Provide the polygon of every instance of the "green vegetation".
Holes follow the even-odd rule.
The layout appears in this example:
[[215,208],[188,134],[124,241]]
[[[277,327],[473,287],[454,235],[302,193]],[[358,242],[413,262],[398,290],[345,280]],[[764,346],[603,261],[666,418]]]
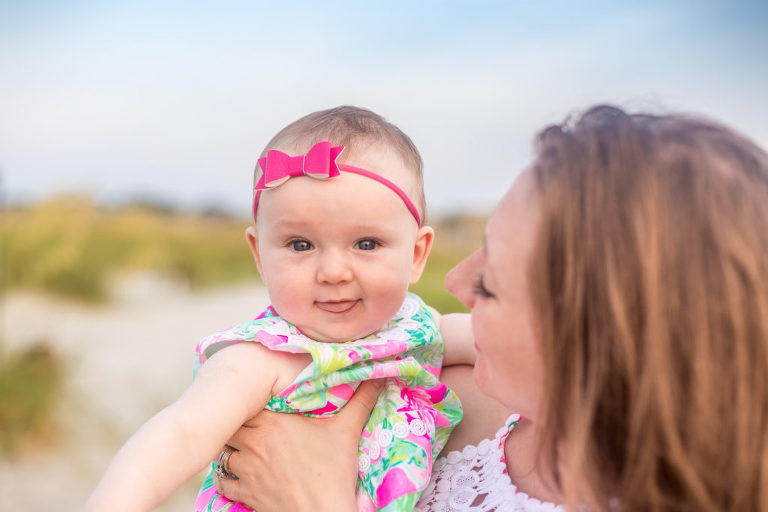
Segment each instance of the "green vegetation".
[[[0,245],[4,252],[5,265],[1,277],[4,287],[39,290],[83,301],[98,302],[108,298],[109,278],[124,271],[150,270],[170,275],[189,283],[192,288],[233,283],[256,277],[255,267],[244,240],[244,232],[247,222],[214,215],[174,214],[166,210],[144,206],[135,206],[114,210],[104,210],[85,197],[61,197],[32,207],[13,209],[0,214]],[[436,241],[423,277],[412,289],[442,313],[465,310],[458,301],[444,290],[443,283],[448,270],[480,245],[484,218],[459,217],[435,222]]]
[[5,248],[4,283],[6,287],[34,289],[85,301],[98,302],[107,298],[109,278],[123,271],[150,269],[169,274],[196,287],[235,282],[255,276],[255,267],[242,235],[246,224],[221,217],[193,215],[175,215],[138,206],[108,211],[99,208],[85,197],[63,197],[26,209],[16,209],[3,213],[0,225],[0,244]]
[[12,456],[17,452],[22,441],[38,438],[50,438],[50,434],[54,431],[52,417],[53,410],[60,393],[63,374],[63,365],[46,346],[42,344],[7,356],[0,356],[0,456]]
[[424,272],[419,282],[411,287],[411,291],[420,295],[428,304],[436,309],[441,313],[462,312],[469,311],[456,298],[447,292],[444,287],[444,281],[447,274],[456,264],[481,246],[485,217],[467,216],[442,219],[431,223],[436,233],[435,242]]
[[424,272],[419,282],[411,286],[410,290],[423,298],[425,302],[442,314],[468,310],[453,296],[445,291],[444,282],[447,272],[468,254],[438,246],[433,249]]

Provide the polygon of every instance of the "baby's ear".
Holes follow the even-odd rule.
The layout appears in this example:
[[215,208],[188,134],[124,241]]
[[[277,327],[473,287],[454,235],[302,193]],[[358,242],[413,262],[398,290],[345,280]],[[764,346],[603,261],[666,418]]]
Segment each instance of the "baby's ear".
[[258,270],[260,277],[265,284],[259,252],[258,236],[258,232],[256,226],[249,226],[245,231],[246,241],[251,251]]
[[434,240],[434,230],[429,226],[422,226],[419,230],[415,244],[412,268],[409,284],[414,284],[420,279],[433,244]]

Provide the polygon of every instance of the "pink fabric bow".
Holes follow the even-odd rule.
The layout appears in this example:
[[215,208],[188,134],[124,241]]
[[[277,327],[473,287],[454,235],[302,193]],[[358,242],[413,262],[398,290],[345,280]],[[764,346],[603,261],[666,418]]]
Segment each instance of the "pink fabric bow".
[[270,150],[265,158],[259,158],[258,163],[262,170],[262,174],[255,186],[255,190],[263,190],[278,186],[293,177],[306,175],[318,179],[325,179],[334,177],[339,175],[339,169],[335,161],[345,146],[331,147],[330,142],[324,141],[316,144],[308,151],[306,155],[290,156],[280,151]]

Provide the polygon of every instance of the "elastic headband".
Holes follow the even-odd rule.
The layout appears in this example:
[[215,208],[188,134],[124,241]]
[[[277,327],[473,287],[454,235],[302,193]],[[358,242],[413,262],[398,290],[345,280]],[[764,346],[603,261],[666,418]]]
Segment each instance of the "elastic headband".
[[421,228],[421,217],[416,207],[404,191],[391,181],[371,171],[344,164],[337,164],[336,160],[345,146],[331,146],[329,141],[316,143],[305,155],[290,156],[280,151],[270,150],[265,157],[258,160],[261,173],[254,188],[253,217],[255,223],[259,199],[261,191],[277,187],[292,177],[307,176],[317,179],[329,179],[340,175],[340,171],[352,173],[367,177],[385,185],[399,196]]

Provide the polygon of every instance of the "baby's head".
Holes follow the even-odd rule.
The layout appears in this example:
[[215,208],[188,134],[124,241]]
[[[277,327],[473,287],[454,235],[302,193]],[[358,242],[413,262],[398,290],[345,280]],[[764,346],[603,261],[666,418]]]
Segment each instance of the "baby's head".
[[[388,121],[368,110],[344,106],[307,115],[284,128],[268,143],[257,166],[254,181],[256,188],[254,207],[255,226],[246,229],[246,236],[275,311],[310,338],[327,342],[343,342],[364,337],[385,326],[403,302],[408,286],[418,280],[424,267],[434,236],[432,229],[422,225],[425,209],[421,158],[411,139]],[[327,152],[330,147],[331,178],[322,179],[291,173],[292,178],[270,171],[264,176],[265,168],[285,158],[280,152],[292,157]]]

